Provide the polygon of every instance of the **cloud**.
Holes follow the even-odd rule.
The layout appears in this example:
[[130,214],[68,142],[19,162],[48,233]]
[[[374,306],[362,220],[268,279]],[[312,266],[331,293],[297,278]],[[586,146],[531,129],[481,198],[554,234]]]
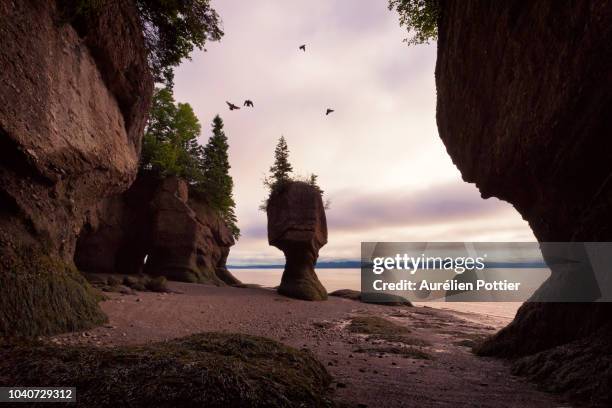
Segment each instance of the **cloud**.
[[446,183],[419,190],[396,189],[373,193],[365,191],[345,191],[341,193],[336,193],[331,197],[332,209],[327,216],[331,228],[342,230],[365,229],[371,227],[425,225],[430,225],[446,223],[457,220],[466,220],[486,217],[492,214],[513,211],[512,206],[495,198],[483,200],[475,186],[465,183]]

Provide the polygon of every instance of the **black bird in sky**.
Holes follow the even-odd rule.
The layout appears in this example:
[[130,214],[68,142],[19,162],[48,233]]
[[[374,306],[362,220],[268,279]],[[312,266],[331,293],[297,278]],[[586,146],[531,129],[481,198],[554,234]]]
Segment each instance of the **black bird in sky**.
[[254,105],[252,101],[248,99],[246,101],[245,99],[243,106],[252,107],[254,107]]
[[327,108],[326,112],[326,116],[329,115],[329,114],[334,112],[334,110],[329,108]]
[[240,109],[241,108],[237,106],[232,103],[231,103],[227,101],[226,102],[228,106],[230,111],[232,111],[236,109]]
[[304,44],[300,46],[299,49],[305,52],[306,50],[306,45]]

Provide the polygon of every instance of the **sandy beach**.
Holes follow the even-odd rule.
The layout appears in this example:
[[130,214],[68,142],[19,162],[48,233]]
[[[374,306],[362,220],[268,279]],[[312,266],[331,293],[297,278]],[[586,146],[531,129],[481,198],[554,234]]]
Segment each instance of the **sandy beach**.
[[[460,311],[443,310],[425,306],[401,307],[364,304],[351,300],[332,297],[326,302],[307,302],[279,296],[272,289],[222,287],[172,282],[169,287],[178,293],[137,292],[134,296],[111,293],[101,307],[109,317],[109,323],[89,331],[56,336],[51,341],[62,344],[89,344],[104,347],[161,341],[207,331],[242,333],[268,337],[300,349],[307,348],[325,365],[334,378],[334,398],[340,405],[360,407],[454,407],[461,406],[484,407],[552,407],[565,405],[557,397],[537,391],[534,385],[512,376],[503,360],[476,357],[469,351],[472,342],[495,332],[511,319]],[[408,329],[414,345],[410,346],[353,332],[348,327],[354,318],[376,316]]]

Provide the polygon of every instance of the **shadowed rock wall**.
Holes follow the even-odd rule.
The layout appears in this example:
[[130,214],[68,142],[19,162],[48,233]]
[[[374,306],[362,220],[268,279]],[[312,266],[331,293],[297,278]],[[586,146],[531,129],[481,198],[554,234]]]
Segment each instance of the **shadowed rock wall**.
[[[601,0],[568,3],[546,0],[526,2],[517,0],[498,2],[468,0],[442,2],[436,72],[437,96],[437,118],[439,133],[453,161],[461,172],[464,180],[476,184],[484,198],[494,196],[512,203],[530,226],[539,241],[612,241],[612,223],[609,213],[612,202],[612,40],[612,2]],[[528,303],[520,308],[514,322],[483,345],[479,353],[509,356],[524,356],[582,339],[609,335],[612,316],[611,304],[560,304]],[[553,270],[553,275],[539,291],[561,290],[573,283]],[[594,384],[601,383],[596,371],[581,376]],[[600,344],[610,352],[609,340]],[[540,358],[536,364],[543,365],[549,358]]]
[[[147,63],[142,30],[132,1],[119,1],[83,22],[68,22],[54,0],[0,1],[0,163],[0,252],[4,260],[0,273],[0,295],[3,311],[10,310],[15,313],[0,314],[0,334],[41,333],[79,328],[104,319],[89,288],[76,274],[65,272],[73,269],[72,260],[77,237],[86,211],[102,198],[125,190],[135,178],[142,135],[153,86]],[[42,293],[49,298],[60,295],[64,301],[46,304],[39,298]],[[32,331],[14,325],[21,319],[32,321]],[[25,293],[15,293],[22,279],[31,282],[21,288]],[[34,277],[42,270],[49,272],[43,279]],[[48,280],[56,284],[49,293]]]

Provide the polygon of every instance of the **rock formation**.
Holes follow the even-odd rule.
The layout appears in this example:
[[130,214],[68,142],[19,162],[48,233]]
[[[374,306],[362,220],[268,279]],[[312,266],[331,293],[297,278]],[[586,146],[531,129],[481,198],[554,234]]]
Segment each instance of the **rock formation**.
[[41,334],[85,327],[103,319],[91,290],[74,269],[72,262],[77,235],[81,228],[85,211],[105,197],[125,190],[135,178],[142,135],[152,91],[153,83],[147,64],[142,28],[134,5],[131,1],[114,2],[102,12],[90,17],[67,21],[55,0],[0,2],[0,166],[0,334]]
[[[612,241],[612,231],[609,210],[612,199],[612,66],[612,3],[602,0],[561,5],[553,0],[530,2],[511,1],[494,3],[468,0],[461,2],[443,1],[439,24],[438,57],[436,69],[437,99],[437,118],[440,137],[465,180],[476,184],[484,198],[495,196],[510,202],[528,222],[539,241]],[[522,306],[513,322],[481,347],[481,354],[524,356],[582,339],[607,335],[608,354],[611,341],[612,305],[608,303],[573,304],[527,303]],[[553,276],[541,287],[539,292],[571,286],[571,281],[553,269]],[[533,364],[545,365],[547,358],[538,358]],[[591,380],[599,374],[593,371]]]
[[127,192],[111,197],[98,204],[88,215],[87,221],[78,240],[75,261],[80,270],[91,272],[124,273],[129,274],[145,273],[156,276],[163,276],[177,281],[208,283],[219,285],[240,283],[227,269],[225,265],[230,248],[234,243],[233,236],[221,218],[207,203],[205,194],[189,188],[185,181],[172,177],[159,179],[151,175],[140,175]]
[[327,228],[325,212],[320,192],[312,186],[303,182],[289,182],[279,190],[272,193],[267,206],[268,230],[268,238],[269,244],[282,250],[287,260],[278,292],[287,296],[307,300],[327,300],[327,292],[318,279],[314,270],[314,266],[318,257],[319,249],[327,243]]

